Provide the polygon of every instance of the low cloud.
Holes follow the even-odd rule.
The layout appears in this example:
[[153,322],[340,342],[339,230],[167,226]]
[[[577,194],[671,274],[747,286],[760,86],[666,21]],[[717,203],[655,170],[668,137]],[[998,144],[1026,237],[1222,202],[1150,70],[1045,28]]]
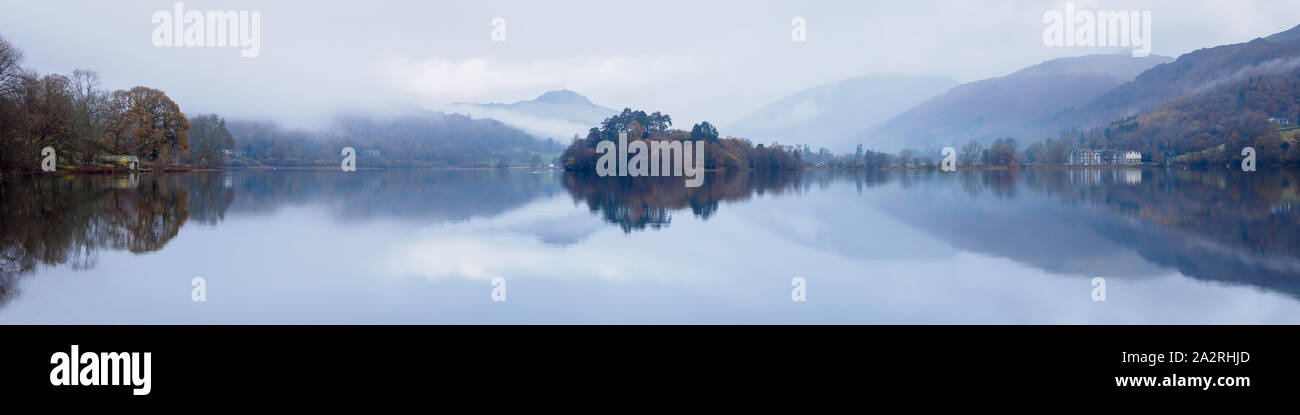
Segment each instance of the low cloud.
[[552,138],[566,145],[575,134],[585,138],[587,131],[596,125],[587,125],[559,119],[538,117],[519,113],[506,109],[460,104],[455,104],[432,108],[443,112],[464,114],[476,119],[491,118],[516,127],[540,139]]
[[448,59],[436,57],[422,59],[394,58],[381,61],[375,70],[397,90],[442,103],[461,101],[483,102],[485,97],[503,100],[513,97],[532,96],[543,91],[567,88],[586,94],[593,94],[649,88],[681,76],[709,69],[708,61],[680,56],[606,56],[602,57],[567,57],[520,60],[474,57],[462,59]]

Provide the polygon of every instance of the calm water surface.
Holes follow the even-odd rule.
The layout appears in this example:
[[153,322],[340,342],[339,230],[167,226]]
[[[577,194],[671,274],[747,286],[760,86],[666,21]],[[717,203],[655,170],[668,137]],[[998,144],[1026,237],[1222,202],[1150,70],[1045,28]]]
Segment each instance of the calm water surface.
[[[1300,175],[1293,171],[1254,173],[1149,169],[968,172],[810,172],[778,174],[710,174],[702,188],[686,189],[680,179],[621,179],[588,177],[550,171],[237,171],[168,175],[10,178],[0,184],[0,323],[205,323],[654,322],[1071,323],[1300,323]],[[791,279],[807,279],[807,302],[791,301]],[[191,301],[191,280],[206,279],[206,302]],[[1092,302],[1094,276],[1106,279],[1106,302]],[[506,302],[492,302],[493,278],[506,280]]]

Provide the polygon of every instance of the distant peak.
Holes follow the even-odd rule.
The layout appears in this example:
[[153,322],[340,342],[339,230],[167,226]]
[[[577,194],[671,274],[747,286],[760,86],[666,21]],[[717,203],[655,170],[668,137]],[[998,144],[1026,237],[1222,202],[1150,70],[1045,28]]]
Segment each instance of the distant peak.
[[579,103],[590,104],[590,101],[584,96],[568,89],[564,89],[546,92],[538,97],[533,101],[541,102],[560,103]]

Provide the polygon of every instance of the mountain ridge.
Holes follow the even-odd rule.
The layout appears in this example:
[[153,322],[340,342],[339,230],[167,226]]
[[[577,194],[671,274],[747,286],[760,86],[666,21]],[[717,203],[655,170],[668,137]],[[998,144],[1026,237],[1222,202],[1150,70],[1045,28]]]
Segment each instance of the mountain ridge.
[[1181,98],[1205,92],[1223,84],[1238,81],[1246,77],[1273,73],[1300,65],[1300,25],[1286,31],[1240,43],[1214,46],[1200,49],[1181,55],[1174,61],[1152,67],[1131,81],[1107,91],[1086,105],[1060,112],[1044,119],[1045,128],[1039,132],[1053,134],[1072,129],[1084,129],[1102,126],[1146,113]]
[[1171,58],[1155,55],[1137,59],[1124,55],[1086,55],[1053,59],[1023,68],[1006,75],[961,84],[864,132],[873,148],[886,149],[957,146],[971,139],[986,141],[1001,136],[1022,136],[1033,133],[1034,127],[1028,124],[1087,102],[1153,67],[1169,62]]

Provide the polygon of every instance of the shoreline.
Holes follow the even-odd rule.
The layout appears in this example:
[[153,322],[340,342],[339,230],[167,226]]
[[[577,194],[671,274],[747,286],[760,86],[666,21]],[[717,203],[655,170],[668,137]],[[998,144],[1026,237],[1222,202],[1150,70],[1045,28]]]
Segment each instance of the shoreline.
[[[0,172],[0,179],[11,177],[50,175],[66,176],[136,174],[160,174],[251,170],[264,171],[287,170],[338,170],[333,166],[293,166],[289,167],[269,166],[209,167],[200,168],[181,166],[171,166],[159,168],[131,170],[117,167],[88,166],[74,169],[62,169],[52,172],[27,171],[7,172]],[[1209,170],[1208,166],[1200,166],[1192,164],[1161,165],[1149,163],[1132,165],[1090,165],[1086,166],[1064,165],[973,166],[958,166],[955,171],[999,171],[1022,170],[1098,170],[1162,168],[1171,168]],[[569,171],[559,167],[509,167],[505,168],[489,167],[358,167],[357,170],[375,171],[380,170],[433,170],[456,171]],[[906,167],[893,166],[889,167],[869,169],[857,168],[806,167],[795,170],[779,170],[782,171],[918,171],[939,170],[938,166],[924,166]],[[705,172],[724,172],[725,169],[705,169]],[[739,171],[755,171],[753,168]]]
[[[1161,168],[1166,166],[1147,163],[1132,165],[1090,165],[1086,166],[1066,165],[1027,165],[1005,166],[957,166],[955,171],[996,171],[1019,170],[1069,170],[1102,169],[1149,168]],[[816,167],[807,167],[802,170],[841,171],[899,171],[922,170],[939,170],[939,166],[922,166],[908,167],[890,166],[892,167],[869,169]],[[1179,167],[1178,165],[1167,167]]]

